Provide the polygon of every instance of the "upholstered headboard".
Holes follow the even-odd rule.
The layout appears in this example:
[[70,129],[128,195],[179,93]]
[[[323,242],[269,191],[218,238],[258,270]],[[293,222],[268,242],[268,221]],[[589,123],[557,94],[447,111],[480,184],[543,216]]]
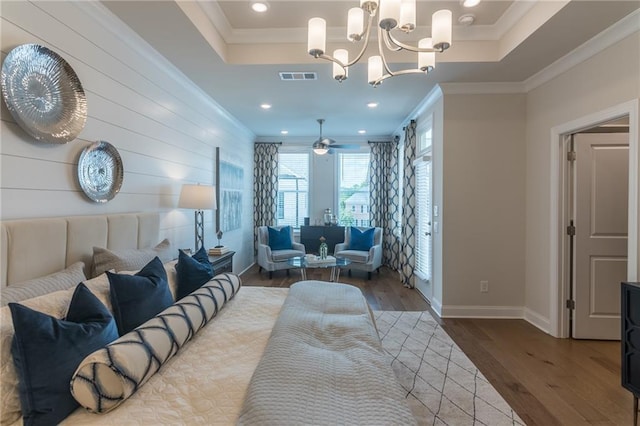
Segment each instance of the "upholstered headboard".
[[43,276],[59,271],[78,261],[85,262],[85,273],[88,277],[92,264],[93,247],[103,247],[113,250],[131,248],[143,248],[155,246],[159,241],[159,213],[129,213],[123,214],[85,216],[3,221],[1,225],[1,248],[0,270],[1,287]]

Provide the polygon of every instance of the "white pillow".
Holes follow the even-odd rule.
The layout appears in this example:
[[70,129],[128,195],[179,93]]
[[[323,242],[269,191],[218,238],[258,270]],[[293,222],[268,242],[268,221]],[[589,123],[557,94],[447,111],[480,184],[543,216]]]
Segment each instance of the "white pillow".
[[114,270],[117,272],[128,270],[139,270],[142,268],[157,256],[158,256],[163,263],[173,259],[171,244],[168,239],[165,239],[156,246],[143,249],[132,249],[110,250],[105,248],[93,247],[93,258],[92,277],[95,277],[109,270]]
[[5,306],[9,303],[14,302],[18,302],[57,291],[73,288],[78,284],[86,279],[84,272],[84,262],[76,262],[65,269],[46,276],[10,285],[0,290],[0,306]]

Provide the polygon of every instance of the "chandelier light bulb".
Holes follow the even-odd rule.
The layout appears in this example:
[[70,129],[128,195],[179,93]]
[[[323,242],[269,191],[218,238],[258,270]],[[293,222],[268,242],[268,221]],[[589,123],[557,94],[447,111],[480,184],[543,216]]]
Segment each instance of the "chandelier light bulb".
[[396,27],[400,18],[401,0],[381,0],[380,6],[379,19],[379,26],[386,30],[390,30]]
[[326,21],[320,17],[310,18],[308,25],[308,53],[313,56],[317,57],[324,54],[326,47]]
[[383,73],[383,65],[381,56],[371,56],[368,60],[368,80],[369,84],[374,85],[376,81],[382,77]]
[[432,15],[432,33],[433,47],[437,49],[446,49],[450,47],[452,40],[452,11],[443,9],[436,12]]
[[[418,68],[424,72],[428,72],[434,69],[435,65],[435,52],[418,52]],[[424,38],[419,41],[418,47],[421,49],[426,48],[432,48],[432,38]]]
[[[339,81],[342,81],[348,78],[348,69],[344,68],[338,64],[334,62],[333,65],[333,78]],[[344,64],[348,64],[348,51],[345,49],[338,49],[333,52],[333,57],[338,60]]]
[[400,21],[399,25],[400,29],[408,33],[414,30],[416,26],[416,0],[401,0],[400,17]]
[[347,36],[348,40],[353,41],[360,41],[364,30],[364,11],[360,8],[357,7],[349,9],[348,13]]

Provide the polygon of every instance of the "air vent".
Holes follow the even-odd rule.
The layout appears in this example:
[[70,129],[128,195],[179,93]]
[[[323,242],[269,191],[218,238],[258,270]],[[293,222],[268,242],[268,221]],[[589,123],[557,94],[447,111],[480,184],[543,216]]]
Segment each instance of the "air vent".
[[317,76],[316,72],[279,72],[280,78],[283,81],[290,81],[311,80],[317,80]]

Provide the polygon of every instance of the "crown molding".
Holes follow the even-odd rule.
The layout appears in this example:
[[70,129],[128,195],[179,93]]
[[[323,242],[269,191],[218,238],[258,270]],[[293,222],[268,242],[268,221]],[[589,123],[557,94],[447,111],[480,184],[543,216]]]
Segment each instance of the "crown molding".
[[255,134],[214,100],[187,77],[176,67],[154,49],[143,39],[102,4],[96,1],[89,2],[73,2],[74,6],[80,10],[103,27],[102,30],[110,33],[125,44],[131,47],[141,57],[155,68],[157,72],[163,72],[176,83],[180,91],[184,91],[189,96],[212,109],[216,114],[234,125],[249,138],[255,138]]
[[544,84],[563,73],[585,61],[600,52],[638,31],[640,31],[640,8],[610,27],[606,29],[567,54],[540,71],[523,82],[526,91],[528,92]]
[[503,83],[486,82],[482,83],[442,83],[440,84],[443,94],[449,95],[470,94],[468,95],[485,94],[512,94],[525,93],[525,88],[523,82],[505,82]]

